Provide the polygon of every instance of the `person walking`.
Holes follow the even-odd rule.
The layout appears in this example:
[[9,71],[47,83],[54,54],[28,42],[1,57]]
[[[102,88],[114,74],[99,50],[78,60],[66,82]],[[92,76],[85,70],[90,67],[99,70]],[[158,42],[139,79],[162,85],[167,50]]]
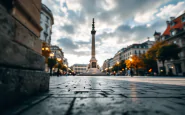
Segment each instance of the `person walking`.
[[130,76],[130,69],[128,69],[127,74],[128,72],[128,76]]
[[130,74],[130,76],[133,77],[133,71],[131,69]]

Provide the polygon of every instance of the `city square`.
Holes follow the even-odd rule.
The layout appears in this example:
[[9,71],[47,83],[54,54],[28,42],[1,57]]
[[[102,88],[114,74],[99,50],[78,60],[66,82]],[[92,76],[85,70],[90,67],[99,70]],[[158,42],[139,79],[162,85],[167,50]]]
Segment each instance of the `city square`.
[[0,114],[5,115],[136,115],[185,115],[185,31],[185,0],[164,0],[166,1],[142,0],[139,1],[131,0],[38,0],[1,0],[0,3]]

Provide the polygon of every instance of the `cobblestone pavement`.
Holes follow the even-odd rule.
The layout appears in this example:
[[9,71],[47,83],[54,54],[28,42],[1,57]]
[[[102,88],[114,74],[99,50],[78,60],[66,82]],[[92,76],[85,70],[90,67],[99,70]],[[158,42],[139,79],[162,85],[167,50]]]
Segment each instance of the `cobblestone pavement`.
[[40,100],[35,103],[29,104],[28,108],[21,112],[20,111],[21,115],[157,115],[155,114],[164,115],[185,115],[185,78],[147,78],[149,77],[142,78],[116,77],[118,76],[96,77],[86,77],[74,76],[68,77],[51,77],[50,84],[50,92],[43,96],[39,96]]

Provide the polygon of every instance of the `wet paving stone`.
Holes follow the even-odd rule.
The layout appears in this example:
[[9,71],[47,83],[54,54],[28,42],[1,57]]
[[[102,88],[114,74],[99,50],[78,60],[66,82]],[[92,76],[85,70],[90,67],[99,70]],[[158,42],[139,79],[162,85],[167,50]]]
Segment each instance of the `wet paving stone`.
[[140,77],[136,78],[120,77],[96,77],[84,76],[82,77],[78,76],[64,77],[51,77],[50,82],[50,88],[49,92],[44,95],[50,95],[48,98],[33,106],[31,106],[26,110],[21,112],[21,115],[157,115],[185,115],[185,78],[161,78],[157,77],[149,78],[144,78]]

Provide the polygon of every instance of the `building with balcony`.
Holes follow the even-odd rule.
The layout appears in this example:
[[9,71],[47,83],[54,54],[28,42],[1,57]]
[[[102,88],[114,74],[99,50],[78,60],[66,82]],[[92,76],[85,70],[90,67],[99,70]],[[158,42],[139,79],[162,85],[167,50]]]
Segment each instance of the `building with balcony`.
[[54,23],[53,15],[51,11],[46,5],[42,4],[41,8],[41,12],[40,16],[41,14],[40,18],[41,16],[40,20],[40,24],[43,29],[40,34],[40,39],[44,42],[46,42],[50,47],[51,43],[51,38],[52,30],[52,26]]
[[[167,26],[165,30],[162,35],[160,32],[155,32],[154,35],[156,41],[167,41],[168,43],[172,43],[177,44],[180,48],[181,46],[182,50],[179,54],[179,58],[181,59],[175,60],[165,61],[165,67],[166,73],[167,73],[172,70],[173,74],[178,75],[185,75],[185,13],[183,13],[183,14],[175,18],[176,17],[172,17],[171,16],[170,21],[166,21]],[[162,63],[158,61],[158,70],[159,72],[162,68]]]

